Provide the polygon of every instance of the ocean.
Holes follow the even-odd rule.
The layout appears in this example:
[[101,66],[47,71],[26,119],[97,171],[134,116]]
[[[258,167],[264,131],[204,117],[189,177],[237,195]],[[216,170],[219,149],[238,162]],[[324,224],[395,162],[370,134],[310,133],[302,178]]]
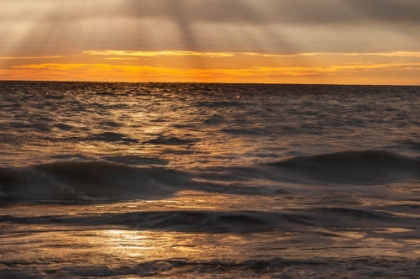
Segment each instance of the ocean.
[[420,278],[420,87],[381,86],[155,83],[19,82],[0,81],[0,278],[370,278]]

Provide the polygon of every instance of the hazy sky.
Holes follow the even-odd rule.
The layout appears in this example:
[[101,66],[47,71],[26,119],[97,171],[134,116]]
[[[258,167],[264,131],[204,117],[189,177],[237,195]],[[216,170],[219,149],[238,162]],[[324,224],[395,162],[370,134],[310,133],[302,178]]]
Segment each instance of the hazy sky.
[[188,81],[326,83],[391,84],[420,84],[420,1],[414,0],[169,0],[0,0],[0,79],[162,81]]

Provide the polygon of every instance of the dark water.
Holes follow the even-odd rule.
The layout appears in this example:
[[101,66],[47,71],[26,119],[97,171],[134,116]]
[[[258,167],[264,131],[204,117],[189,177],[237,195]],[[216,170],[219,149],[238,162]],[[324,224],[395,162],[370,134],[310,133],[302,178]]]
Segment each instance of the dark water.
[[420,276],[420,87],[296,85],[167,84],[0,82],[0,210],[0,277],[22,278],[103,277],[124,278],[132,276],[206,278],[222,277],[315,278],[387,278]]

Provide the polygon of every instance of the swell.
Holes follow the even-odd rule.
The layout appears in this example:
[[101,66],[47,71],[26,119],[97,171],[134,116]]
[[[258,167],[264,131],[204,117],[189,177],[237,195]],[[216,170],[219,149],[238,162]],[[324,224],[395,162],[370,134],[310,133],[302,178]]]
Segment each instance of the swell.
[[322,183],[345,184],[382,184],[399,182],[420,179],[420,159],[414,158],[382,150],[368,150],[366,151],[348,151],[312,156],[300,156],[289,159],[268,164],[267,166],[271,168],[275,168],[273,172],[277,174],[283,179],[295,182],[304,183]]
[[181,172],[161,167],[137,167],[100,161],[93,162],[62,162],[38,165],[30,168],[0,168],[0,201],[34,201],[38,200],[51,201],[106,200],[133,199],[149,197],[156,195],[170,195],[184,187],[191,187],[191,177],[186,173]]
[[[228,193],[244,195],[258,195],[265,192],[251,187],[243,187],[239,185],[222,185],[197,178],[196,174],[170,169],[155,164],[143,165],[137,165],[125,157],[111,157],[107,160],[115,162],[104,161],[70,162],[60,162],[38,165],[27,168],[0,168],[0,202],[9,203],[24,201],[39,202],[76,202],[80,201],[101,202],[123,200],[148,199],[158,199],[173,195],[183,190],[191,190],[221,193]],[[120,163],[122,160],[125,164]]]
[[[73,226],[98,228],[117,227],[139,230],[174,231],[181,232],[219,233],[233,233],[250,232],[275,231],[279,230],[311,233],[316,234],[322,233],[319,228],[345,229],[362,228],[368,231],[380,227],[415,227],[418,223],[417,216],[399,216],[386,211],[364,208],[340,207],[314,207],[302,210],[266,211],[223,211],[189,210],[154,211],[142,211],[119,213],[71,215],[16,216],[0,215],[0,224],[25,224],[59,226]],[[415,235],[418,230],[412,230]]]
[[[155,165],[132,165],[102,161],[80,162],[60,162],[38,165],[27,168],[0,168],[0,201],[4,202],[25,201],[102,201],[125,200],[171,196],[182,190],[192,190],[245,195],[280,194],[279,189],[271,189],[267,180],[286,182],[318,184],[350,184],[354,185],[373,184],[386,184],[420,179],[420,159],[405,156],[385,151],[346,151],[342,152],[312,156],[300,156],[287,160],[267,164],[263,166],[239,167],[224,167],[206,175],[208,169],[194,173],[179,171]],[[114,158],[114,162],[125,161],[124,158]]]

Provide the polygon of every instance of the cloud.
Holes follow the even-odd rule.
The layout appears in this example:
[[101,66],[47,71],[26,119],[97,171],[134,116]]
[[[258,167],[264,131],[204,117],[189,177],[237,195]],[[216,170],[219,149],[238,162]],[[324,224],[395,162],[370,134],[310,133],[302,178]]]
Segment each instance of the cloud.
[[206,52],[184,51],[129,51],[107,50],[102,51],[83,51],[82,54],[90,55],[113,56],[120,56],[143,57],[147,57],[170,56],[178,56],[185,57],[189,56],[212,57],[230,57],[235,56],[230,53],[216,52]]
[[221,52],[257,52],[287,54],[319,52],[381,52],[416,51],[420,42],[420,1],[416,0],[223,0],[39,0],[0,0],[0,37],[2,41],[0,49],[0,56],[41,56],[74,54],[89,50],[162,51]]
[[357,21],[381,21],[389,24],[396,23],[420,23],[420,0],[366,0],[299,0],[295,1],[285,0],[152,0],[58,0],[37,0],[35,4],[32,0],[23,0],[17,1],[3,0],[0,4],[0,20],[37,20],[51,22],[81,20],[104,17],[108,18],[125,17],[132,17],[137,19],[152,18],[162,18],[178,22],[192,23],[197,22],[222,22],[248,24],[270,24],[274,23],[289,24],[312,24],[353,23]]
[[60,58],[63,56],[59,56],[55,55],[56,56],[42,56],[28,57],[22,56],[18,57],[8,56],[2,56],[1,55],[0,60],[24,60],[41,59],[56,58]]
[[418,84],[418,72],[420,68],[420,63],[398,63],[341,65],[304,67],[256,67],[236,69],[185,69],[165,67],[159,67],[132,65],[86,64],[73,64],[47,63],[45,64],[32,64],[14,67],[12,70],[6,71],[0,69],[0,73],[12,79],[19,78],[49,80],[62,80],[101,81],[109,80],[124,81],[160,81],[235,82],[269,82],[274,83],[285,82],[323,83],[327,81],[331,83],[345,83],[358,84],[362,83],[391,84]]

